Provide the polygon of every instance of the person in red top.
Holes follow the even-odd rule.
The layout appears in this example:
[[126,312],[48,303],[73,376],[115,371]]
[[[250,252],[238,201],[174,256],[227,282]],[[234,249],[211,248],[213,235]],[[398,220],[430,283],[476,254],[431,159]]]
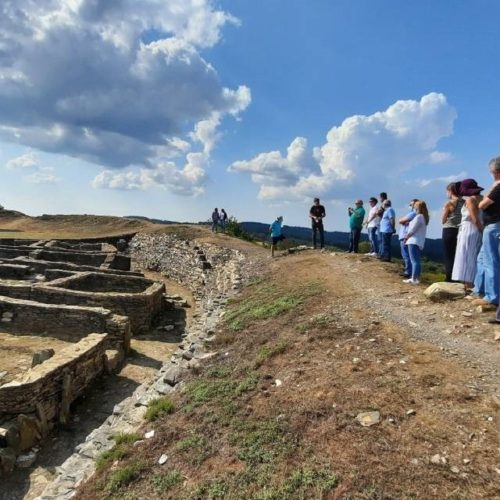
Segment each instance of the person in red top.
[[314,203],[310,210],[309,215],[311,219],[312,227],[312,236],[313,248],[316,249],[317,247],[317,232],[319,232],[320,240],[320,248],[323,249],[324,247],[324,233],[323,220],[326,216],[326,212],[324,206],[320,204],[320,198],[314,198]]

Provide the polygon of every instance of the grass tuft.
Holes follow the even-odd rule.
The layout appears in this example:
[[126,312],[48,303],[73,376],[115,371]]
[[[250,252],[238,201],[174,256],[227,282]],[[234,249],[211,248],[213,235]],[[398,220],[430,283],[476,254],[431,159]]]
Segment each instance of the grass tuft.
[[154,400],[149,403],[145,415],[145,419],[151,422],[154,421],[163,416],[173,413],[175,409],[175,404],[171,399],[167,397],[163,397]]
[[173,470],[166,473],[158,474],[154,475],[151,480],[154,487],[159,493],[164,493],[178,484],[182,481],[182,475],[177,471]]
[[110,492],[116,492],[123,487],[128,485],[138,477],[141,471],[145,469],[145,462],[134,462],[136,463],[129,464],[111,473],[106,481],[104,486],[104,490]]
[[288,343],[284,341],[279,342],[279,343],[272,346],[263,346],[258,350],[255,362],[254,364],[255,368],[259,368],[266,361],[280,354],[282,354],[286,351],[288,347]]
[[127,444],[133,444],[133,443],[142,439],[142,435],[136,432],[129,433],[121,432],[113,436],[113,440],[114,440],[116,445]]

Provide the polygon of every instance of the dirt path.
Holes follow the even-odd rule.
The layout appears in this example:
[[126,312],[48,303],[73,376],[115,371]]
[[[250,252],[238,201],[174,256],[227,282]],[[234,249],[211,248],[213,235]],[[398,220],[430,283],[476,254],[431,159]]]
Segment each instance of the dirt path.
[[498,371],[500,367],[500,342],[493,340],[499,326],[487,324],[487,320],[492,314],[477,312],[475,307],[466,299],[442,303],[433,303],[423,296],[425,285],[411,286],[403,283],[398,274],[399,270],[395,264],[383,264],[367,257],[342,254],[325,256],[330,272],[346,296],[350,294],[350,302],[353,307],[368,309],[383,320],[392,322],[402,328],[410,338],[431,343],[439,347],[443,355],[457,357],[467,366],[480,368],[483,387],[489,386],[490,391],[498,391],[499,387]]

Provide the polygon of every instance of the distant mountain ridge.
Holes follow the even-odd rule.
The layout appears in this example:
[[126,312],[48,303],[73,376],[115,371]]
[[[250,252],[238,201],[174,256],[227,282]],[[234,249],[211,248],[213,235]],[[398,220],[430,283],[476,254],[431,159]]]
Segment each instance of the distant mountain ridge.
[[[434,261],[443,262],[442,247],[442,239],[431,239],[427,238],[425,245],[423,255]],[[349,244],[349,233],[337,231],[325,231],[325,244],[347,249]],[[311,244],[311,228],[292,226],[284,226],[283,230],[285,237],[296,239]],[[269,225],[257,222],[241,222],[240,224],[243,229],[257,238],[265,240],[269,237]],[[400,245],[396,234],[393,238],[392,244],[394,255],[400,256]],[[362,233],[361,241],[367,241],[368,237],[366,233]]]

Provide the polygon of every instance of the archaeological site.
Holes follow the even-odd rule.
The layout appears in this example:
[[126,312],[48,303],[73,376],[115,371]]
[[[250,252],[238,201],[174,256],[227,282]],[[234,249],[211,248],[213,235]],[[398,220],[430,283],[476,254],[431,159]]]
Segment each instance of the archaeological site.
[[[242,256],[238,251],[226,249],[169,234],[143,234],[139,233],[93,241],[0,239],[0,476],[4,484],[34,465],[60,433],[69,427],[75,429],[81,424],[80,435],[84,437],[58,466],[57,474],[44,474],[30,483],[17,497],[66,498],[93,470],[95,457],[113,445],[112,435],[138,427],[149,401],[172,390],[185,371],[203,357],[203,340],[213,335],[213,328],[227,299],[239,286],[241,281],[239,266]],[[110,400],[95,404],[84,411],[105,414],[96,425],[90,425],[73,410],[91,397],[100,384],[107,384],[105,393],[96,392],[97,397]],[[120,384],[129,374],[134,384]],[[186,315],[191,315],[190,326],[186,327]],[[105,410],[105,404],[112,400],[113,406]]]

